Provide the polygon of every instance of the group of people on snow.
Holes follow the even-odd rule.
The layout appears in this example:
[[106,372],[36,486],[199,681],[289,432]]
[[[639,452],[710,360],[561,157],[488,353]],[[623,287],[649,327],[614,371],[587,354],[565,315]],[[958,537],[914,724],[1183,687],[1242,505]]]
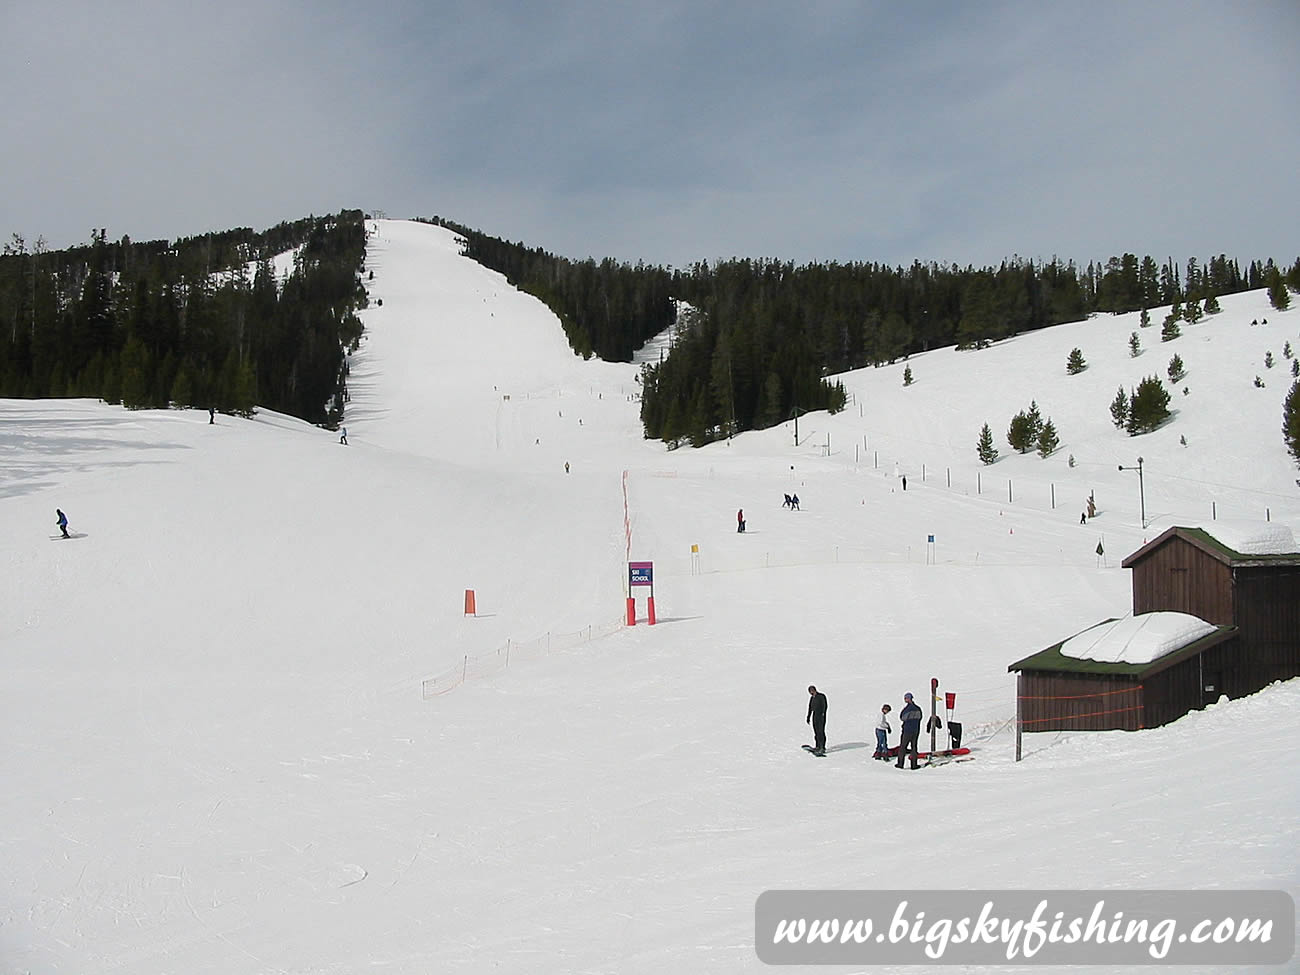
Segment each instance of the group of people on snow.
[[[912,770],[918,768],[918,744],[923,716],[922,709],[915,703],[913,693],[904,693],[904,705],[899,715],[900,723],[900,741],[897,750],[896,768],[903,768],[909,755]],[[809,685],[808,690],[810,697],[805,721],[812,726],[815,740],[812,749],[814,755],[822,756],[826,754],[826,720],[828,703],[826,695],[818,690],[815,685]],[[876,745],[873,759],[886,761],[891,757],[888,742],[888,736],[892,730],[888,719],[892,709],[889,704],[883,704],[875,727]]]

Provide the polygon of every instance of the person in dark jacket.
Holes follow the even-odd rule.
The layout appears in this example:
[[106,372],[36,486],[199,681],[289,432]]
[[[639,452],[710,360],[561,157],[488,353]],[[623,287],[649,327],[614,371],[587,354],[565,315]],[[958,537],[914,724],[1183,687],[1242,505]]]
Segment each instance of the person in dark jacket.
[[825,731],[827,710],[827,697],[813,685],[809,685],[808,690],[810,697],[806,721],[812,725],[815,737],[814,754],[824,755],[826,747],[826,735]]
[[737,531],[742,534],[746,529],[746,525],[743,513],[743,509],[739,509],[737,515],[737,522],[738,526]]
[[68,530],[68,521],[66,516],[60,509],[56,508],[57,519],[56,522],[62,533],[62,538],[70,538]]
[[909,692],[904,695],[905,704],[899,716],[901,723],[901,734],[896,767],[900,769],[904,767],[904,759],[910,748],[911,760],[911,769],[918,769],[918,741],[923,713],[921,708],[914,703],[913,695]]

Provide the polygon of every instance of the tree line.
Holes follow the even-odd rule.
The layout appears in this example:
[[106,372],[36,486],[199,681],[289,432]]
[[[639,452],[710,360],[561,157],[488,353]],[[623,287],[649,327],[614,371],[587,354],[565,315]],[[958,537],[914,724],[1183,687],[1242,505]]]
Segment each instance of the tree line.
[[[260,233],[244,228],[169,241],[110,241],[104,228],[93,231],[88,245],[49,251],[40,240],[31,250],[18,234],[0,252],[0,398],[95,397],[132,408],[201,407],[248,415],[256,404],[326,425],[340,420],[346,395],[345,350],[360,340],[361,324],[355,313],[367,303],[360,275],[365,253],[365,224],[361,210],[283,223]],[[294,250],[293,270],[277,282],[272,257]]]
[[934,347],[976,348],[1027,331],[1081,319],[1094,312],[1130,312],[1163,305],[1215,308],[1219,296],[1262,287],[1300,287],[1300,258],[1285,271],[1271,260],[1243,265],[1224,255],[1180,264],[1127,254],[1081,268],[1072,262],[1014,259],[981,269],[916,262],[906,268],[874,263],[794,263],[765,259],[731,259],[676,269],[603,261],[574,261],[435,217],[430,221],[450,228],[465,238],[465,253],[543,301],[558,315],[575,352],[628,362],[638,347],[673,324],[673,349],[663,361],[642,367],[642,420],[647,438],[698,445],[745,430],[767,428],[808,410],[843,408],[845,390],[826,376],[871,365],[879,366]]

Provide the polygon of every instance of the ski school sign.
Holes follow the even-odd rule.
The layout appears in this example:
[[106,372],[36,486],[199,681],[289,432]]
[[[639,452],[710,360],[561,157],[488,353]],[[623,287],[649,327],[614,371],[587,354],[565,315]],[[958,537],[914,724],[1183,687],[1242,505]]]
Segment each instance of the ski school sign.
[[653,588],[653,563],[649,561],[628,562],[628,595],[626,600],[627,626],[635,625],[636,619],[635,598],[632,594],[633,588],[641,586],[649,587],[648,604],[648,623],[653,626],[656,622],[655,607]]

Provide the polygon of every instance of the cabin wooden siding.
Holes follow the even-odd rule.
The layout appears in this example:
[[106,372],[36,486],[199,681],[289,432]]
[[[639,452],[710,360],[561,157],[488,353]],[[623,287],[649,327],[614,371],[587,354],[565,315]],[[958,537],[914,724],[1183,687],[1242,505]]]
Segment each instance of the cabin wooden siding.
[[1234,697],[1255,692],[1275,680],[1284,680],[1300,675],[1300,566],[1291,565],[1237,567],[1234,571],[1236,586],[1236,621],[1240,634],[1240,657],[1234,666],[1234,679],[1227,693]]
[[1162,611],[1173,611],[1191,614],[1216,625],[1232,625],[1234,621],[1234,595],[1233,572],[1231,566],[1180,537],[1174,536],[1132,565],[1133,615]]
[[1067,672],[1023,671],[1017,677],[1018,715],[1024,732],[1103,730],[1137,730],[1145,726],[1143,719],[1143,689],[1136,679],[1126,676],[1079,675]]

